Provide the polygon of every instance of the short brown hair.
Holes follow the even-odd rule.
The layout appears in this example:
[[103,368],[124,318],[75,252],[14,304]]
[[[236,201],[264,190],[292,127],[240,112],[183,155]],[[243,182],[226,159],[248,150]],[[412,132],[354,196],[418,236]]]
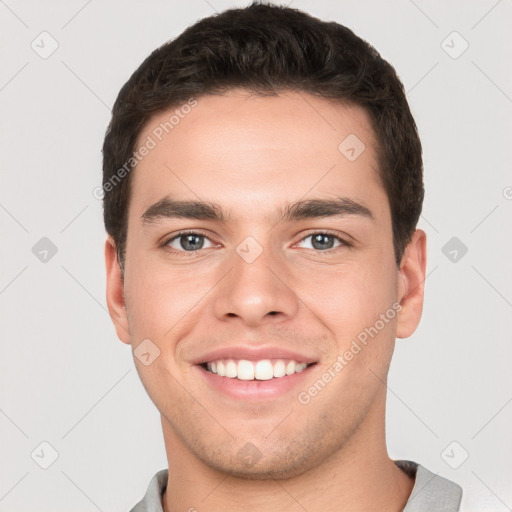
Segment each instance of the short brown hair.
[[394,69],[372,46],[338,23],[322,21],[296,9],[255,2],[246,8],[230,9],[199,21],[185,30],[181,35],[158,48],[147,57],[122,88],[115,102],[103,146],[103,195],[105,228],[114,240],[121,268],[124,264],[130,191],[131,171],[135,166],[132,158],[138,138],[148,120],[156,114],[203,95],[224,93],[233,88],[242,88],[257,94],[276,94],[285,90],[306,92],[318,97],[343,101],[361,106],[369,112],[378,143],[379,174],[388,197],[392,220],[395,258],[398,265],[419,219],[424,195],[422,150],[416,126],[408,105],[403,86]]

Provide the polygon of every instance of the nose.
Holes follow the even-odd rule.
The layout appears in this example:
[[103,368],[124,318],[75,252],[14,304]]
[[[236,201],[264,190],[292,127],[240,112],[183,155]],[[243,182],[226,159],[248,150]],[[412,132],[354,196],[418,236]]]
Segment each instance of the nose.
[[[239,252],[235,252],[227,265],[231,269],[217,287],[214,303],[214,314],[219,320],[224,321],[234,317],[243,321],[246,326],[255,327],[269,321],[278,322],[292,317],[297,313],[299,300],[294,290],[290,270],[286,268],[286,263],[266,247],[253,261],[250,253],[255,251],[259,252],[263,247],[258,248],[253,245],[243,246]],[[244,253],[243,248],[250,249]]]

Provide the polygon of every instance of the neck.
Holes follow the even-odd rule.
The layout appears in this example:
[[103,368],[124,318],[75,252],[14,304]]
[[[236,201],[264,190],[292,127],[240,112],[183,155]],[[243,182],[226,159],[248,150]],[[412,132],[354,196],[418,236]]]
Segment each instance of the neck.
[[246,512],[249,503],[252,512],[279,510],[285,512],[303,509],[309,512],[349,510],[353,512],[373,511],[390,512],[402,511],[414,486],[414,481],[398,468],[388,456],[385,443],[384,412],[384,400],[371,410],[363,423],[346,443],[317,466],[296,477],[288,479],[251,480],[234,477],[211,468],[198,459],[186,448],[167,422],[163,418],[164,437],[169,465],[169,475],[166,493],[163,498],[164,512],[172,512],[186,510],[196,510]]

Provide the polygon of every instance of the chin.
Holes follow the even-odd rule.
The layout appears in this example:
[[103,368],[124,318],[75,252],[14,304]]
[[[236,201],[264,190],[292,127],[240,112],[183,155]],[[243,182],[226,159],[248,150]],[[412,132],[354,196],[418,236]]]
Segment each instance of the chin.
[[285,480],[299,476],[318,466],[327,458],[330,451],[325,452],[319,445],[312,446],[308,443],[289,443],[277,450],[275,446],[264,448],[260,451],[251,442],[247,442],[241,449],[227,458],[218,459],[212,452],[211,457],[206,456],[204,451],[200,454],[196,454],[206,465],[219,472],[238,478],[248,480]]

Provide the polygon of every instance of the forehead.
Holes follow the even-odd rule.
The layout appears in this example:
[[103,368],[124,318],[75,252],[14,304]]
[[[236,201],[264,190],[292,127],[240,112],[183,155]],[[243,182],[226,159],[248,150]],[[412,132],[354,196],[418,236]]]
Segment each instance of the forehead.
[[260,215],[263,207],[270,215],[273,205],[310,197],[348,197],[361,203],[388,201],[379,179],[375,137],[368,113],[361,107],[317,98],[305,93],[284,93],[277,96],[259,96],[241,90],[222,95],[210,95],[198,98],[153,116],[140,134],[136,148],[151,147],[133,170],[130,209],[137,216],[147,207],[168,195],[183,199],[212,201],[224,205],[229,209],[241,209],[246,217]]

